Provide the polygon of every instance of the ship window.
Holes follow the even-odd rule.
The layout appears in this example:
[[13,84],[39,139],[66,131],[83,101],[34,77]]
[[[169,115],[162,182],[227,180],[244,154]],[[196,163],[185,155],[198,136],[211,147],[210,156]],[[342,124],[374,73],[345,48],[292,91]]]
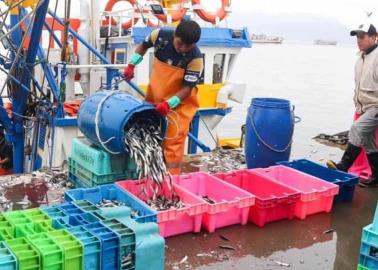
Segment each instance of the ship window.
[[214,56],[213,71],[213,84],[220,83],[224,82],[223,81],[223,74],[225,59],[226,54],[217,54]]
[[227,73],[227,77],[230,76],[231,72],[233,68],[234,63],[236,58],[236,54],[230,54],[229,58],[228,69]]
[[126,62],[126,50],[120,49],[116,49],[115,52],[115,64],[125,64]]

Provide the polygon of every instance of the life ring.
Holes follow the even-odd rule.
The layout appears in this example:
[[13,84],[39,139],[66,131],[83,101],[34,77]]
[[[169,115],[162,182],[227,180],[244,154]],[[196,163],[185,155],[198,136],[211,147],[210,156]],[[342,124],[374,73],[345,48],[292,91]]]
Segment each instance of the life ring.
[[[195,11],[198,16],[205,21],[209,22],[214,24],[217,23],[217,19],[218,17],[219,21],[223,20],[227,15],[226,8],[230,6],[230,1],[232,0],[222,0],[222,5],[215,13],[211,12],[207,12],[203,9],[196,9]],[[192,5],[201,5],[201,0],[192,0]]]
[[[120,1],[124,1],[128,2],[134,7],[136,1],[134,0],[109,0],[106,5],[105,7],[105,11],[111,12],[115,4]],[[130,18],[130,19],[123,23],[122,24],[122,28],[124,29],[128,29],[138,22],[138,18]],[[109,25],[109,17],[107,17],[102,23],[103,26],[105,26]],[[118,22],[112,17],[110,20],[111,25],[117,25]]]
[[182,6],[178,9],[169,13],[169,17],[167,14],[161,14],[155,15],[160,21],[167,22],[170,15],[172,22],[175,22],[180,20],[185,16],[187,12],[187,8],[184,7],[184,4],[188,1],[184,0],[180,0],[180,5]]

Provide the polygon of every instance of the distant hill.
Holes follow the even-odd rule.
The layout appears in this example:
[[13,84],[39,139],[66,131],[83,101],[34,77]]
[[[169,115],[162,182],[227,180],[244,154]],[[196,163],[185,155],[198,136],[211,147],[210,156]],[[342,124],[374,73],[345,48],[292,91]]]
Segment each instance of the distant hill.
[[239,27],[248,26],[250,33],[263,34],[281,36],[286,40],[291,40],[307,42],[312,42],[317,39],[331,40],[335,40],[341,43],[352,44],[356,40],[349,35],[350,30],[336,19],[328,17],[322,17],[310,14],[276,14],[278,15],[259,13],[232,13],[228,20],[230,26]]

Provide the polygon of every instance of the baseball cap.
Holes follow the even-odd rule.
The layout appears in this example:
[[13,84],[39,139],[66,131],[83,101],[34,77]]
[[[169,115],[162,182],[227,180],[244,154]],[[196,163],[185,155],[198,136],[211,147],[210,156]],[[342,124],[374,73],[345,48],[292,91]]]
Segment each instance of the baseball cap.
[[363,24],[359,25],[356,29],[351,31],[350,34],[351,36],[355,36],[359,33],[365,33],[369,35],[369,36],[373,36],[377,34],[377,31],[373,24],[368,23]]

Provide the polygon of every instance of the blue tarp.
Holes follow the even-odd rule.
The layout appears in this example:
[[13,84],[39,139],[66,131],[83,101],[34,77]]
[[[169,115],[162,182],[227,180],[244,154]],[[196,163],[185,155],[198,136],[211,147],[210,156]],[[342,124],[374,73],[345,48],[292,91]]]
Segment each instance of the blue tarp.
[[[244,47],[249,48],[252,44],[250,36],[247,28],[236,30],[228,28],[200,28],[202,29],[200,42],[199,40],[198,45],[200,46],[223,47]],[[145,38],[154,28],[146,27],[134,27],[133,29],[132,36],[136,44],[141,43]]]

